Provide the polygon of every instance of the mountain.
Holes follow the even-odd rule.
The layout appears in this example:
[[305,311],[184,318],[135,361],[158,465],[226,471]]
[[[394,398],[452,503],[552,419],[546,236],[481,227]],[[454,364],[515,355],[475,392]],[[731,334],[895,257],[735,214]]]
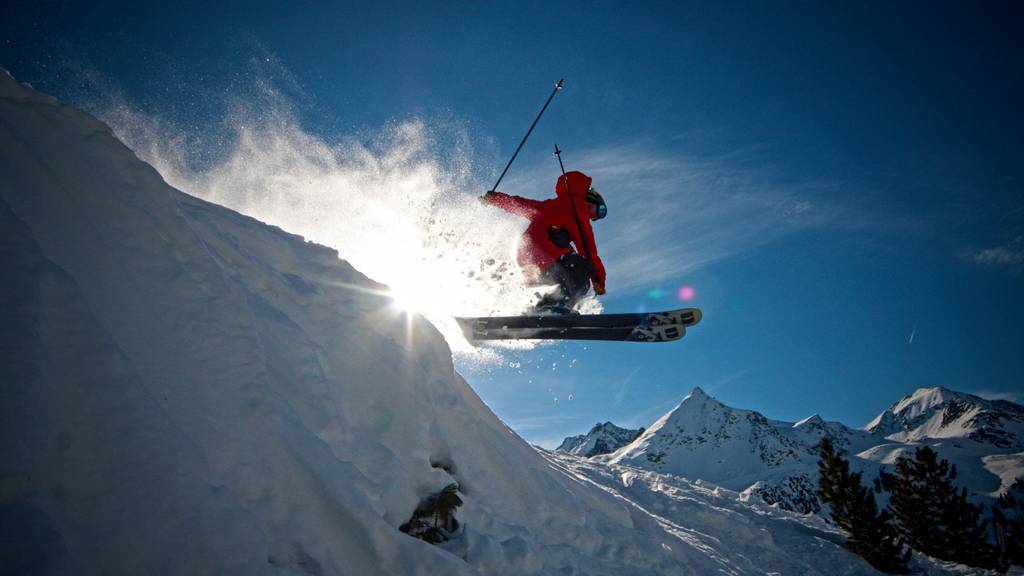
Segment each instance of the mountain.
[[621,428],[609,422],[596,424],[587,434],[569,437],[565,438],[560,446],[555,450],[579,456],[588,457],[610,453],[633,441],[644,432],[643,428],[636,430]]
[[897,401],[869,423],[864,429],[879,438],[878,445],[858,454],[860,458],[883,465],[892,465],[900,456],[909,456],[919,445],[927,445],[957,467],[959,483],[978,495],[995,497],[1005,493],[1024,472],[1024,407],[1005,400],[991,400],[939,387],[919,389]]
[[[874,574],[868,564],[845,549],[834,527],[694,482],[537,450],[497,418],[453,368],[450,347],[425,319],[394,310],[383,289],[329,249],[174,189],[94,118],[30,89],[0,70],[0,381],[5,384],[0,421],[0,565],[11,574],[517,574],[639,575],[804,573]],[[458,530],[437,547],[398,531],[419,507],[452,482],[459,486]],[[928,571],[948,573],[925,558]]]
[[822,437],[828,435],[837,445],[858,448],[870,445],[871,435],[834,423],[827,423],[815,415],[796,424],[770,420],[757,412],[731,408],[712,398],[699,388],[695,388],[678,406],[654,423],[637,439],[607,458],[608,463],[628,465],[687,478],[705,480],[735,491],[744,491],[747,496],[755,495],[785,508],[804,513],[817,511],[820,507],[815,496],[817,447]]
[[900,457],[909,457],[919,447],[926,444],[958,467],[958,481],[982,501],[1003,494],[1024,471],[1024,456],[1020,447],[1024,407],[1005,401],[993,401],[940,388],[921,388],[884,411],[863,430],[853,429],[837,422],[828,422],[815,415],[795,423],[771,420],[754,411],[730,408],[696,388],[677,405],[632,442],[600,460],[611,464],[624,465],[692,479],[704,480],[800,513],[817,512],[822,508],[816,495],[818,447],[823,436],[851,457],[851,464],[869,483]]
[[799,463],[801,447],[782,434],[766,418],[755,412],[730,408],[710,397],[699,388],[695,388],[678,406],[653,424],[638,438],[628,446],[615,453],[610,462],[632,465],[674,475],[707,480],[731,489],[743,488],[748,480],[754,480],[762,476],[765,470],[779,468]]
[[940,387],[919,389],[903,398],[884,411],[864,428],[872,433],[894,441],[909,442],[947,438],[965,439],[984,445],[1015,451],[1024,451],[1024,407],[1004,400],[987,400],[977,396],[956,392]]

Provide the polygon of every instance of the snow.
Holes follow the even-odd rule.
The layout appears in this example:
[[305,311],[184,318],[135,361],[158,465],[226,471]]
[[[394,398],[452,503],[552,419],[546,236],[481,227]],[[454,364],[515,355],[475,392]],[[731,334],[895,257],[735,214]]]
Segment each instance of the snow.
[[[779,510],[723,489],[646,471],[549,454],[527,444],[494,416],[453,368],[451,350],[439,332],[422,317],[395,310],[385,288],[324,247],[172,188],[97,120],[2,76],[0,80],[0,256],[5,281],[0,286],[0,381],[8,383],[0,409],[0,532],[7,571],[45,574],[178,573],[255,574],[631,574],[874,573],[864,562],[838,545],[837,535],[820,521]],[[443,546],[433,546],[398,532],[422,498],[455,481],[461,486],[460,530]],[[693,400],[721,418],[717,403],[695,392]]]
[[1024,407],[1004,400],[995,401],[938,387],[919,389],[903,398],[884,411],[864,428],[871,433],[890,441],[858,455],[863,458],[885,464],[892,464],[899,456],[908,456],[920,445],[930,446],[944,459],[957,466],[958,481],[978,495],[999,496],[1022,474],[1020,453],[1024,446]]
[[1001,481],[999,489],[992,494],[994,495],[1001,495],[1007,492],[1017,479],[1024,478],[1024,452],[1020,452],[1013,454],[1003,454],[987,455],[982,458],[986,470],[999,477]]
[[792,428],[800,428],[819,427],[824,426],[825,422],[817,413],[813,415],[808,417],[793,424]]
[[643,431],[643,429],[633,430],[621,428],[609,422],[596,424],[586,435],[575,436],[566,438],[556,450],[579,456],[588,457],[613,452],[635,440]]
[[869,483],[895,464],[898,458],[909,458],[921,446],[929,446],[957,468],[957,485],[967,487],[973,500],[988,505],[1022,475],[1022,453],[1017,450],[1024,408],[1008,402],[991,402],[978,397],[938,388],[921,389],[895,403],[862,431],[813,415],[795,423],[771,420],[758,413],[726,406],[696,387],[679,405],[652,424],[639,438],[608,456],[596,456],[598,461],[624,465],[691,479],[702,479],[739,492],[743,498],[763,500],[797,512],[823,512],[816,494],[818,450],[821,439],[827,436],[836,448],[850,455],[852,470],[861,472]]
[[799,464],[801,448],[776,430],[764,417],[755,412],[730,408],[710,397],[699,388],[695,389],[674,409],[653,424],[634,442],[616,452],[608,461],[618,464],[626,464],[693,479],[699,478],[717,483],[729,489],[741,490],[763,476],[767,469]]
[[912,442],[926,439],[951,438],[961,438],[1018,450],[1024,449],[1024,407],[1005,401],[990,401],[977,396],[956,392],[940,387],[919,389],[900,400],[869,423],[865,429],[877,435],[901,442]]
[[[224,206],[338,251],[346,261],[371,278],[386,285],[397,306],[426,317],[445,337],[465,369],[487,369],[504,362],[508,350],[528,350],[542,344],[533,341],[495,342],[476,347],[467,342],[453,316],[514,315],[531,308],[541,287],[527,286],[516,260],[518,236],[526,229],[527,220],[478,202],[484,188],[472,175],[478,173],[466,126],[412,119],[391,123],[379,131],[360,133],[358,137],[328,138],[306,131],[287,97],[266,83],[259,82],[257,105],[234,101],[221,129],[215,154],[196,153],[212,136],[196,132],[193,126],[177,126],[118,102],[97,107],[102,120],[144,161],[155,167],[170,185],[193,196]],[[581,302],[581,311],[600,312],[601,303],[590,295]],[[543,191],[535,189],[513,192],[530,195]],[[554,178],[543,186],[553,194]]]

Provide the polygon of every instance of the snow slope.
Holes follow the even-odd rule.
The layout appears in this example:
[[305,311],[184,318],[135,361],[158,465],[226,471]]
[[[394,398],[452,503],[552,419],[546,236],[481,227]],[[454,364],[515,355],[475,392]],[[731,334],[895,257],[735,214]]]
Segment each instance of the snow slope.
[[[105,124],[0,75],[0,377],[4,387],[0,419],[0,563],[7,572],[49,574],[631,574],[874,573],[866,564],[836,544],[834,533],[781,511],[779,521],[759,522],[740,497],[689,487],[663,488],[672,480],[640,471],[611,477],[603,470],[582,471],[528,445],[498,420],[453,369],[450,349],[429,322],[395,312],[377,285],[326,248],[173,189],[115,138]],[[461,529],[449,543],[435,547],[397,531],[423,497],[454,481],[462,487]]]

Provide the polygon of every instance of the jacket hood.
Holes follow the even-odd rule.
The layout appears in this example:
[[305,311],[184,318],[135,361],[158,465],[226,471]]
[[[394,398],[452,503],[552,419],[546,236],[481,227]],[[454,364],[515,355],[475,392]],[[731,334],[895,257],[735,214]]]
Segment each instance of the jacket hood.
[[566,186],[566,179],[568,179],[568,188],[571,192],[573,197],[578,198],[584,198],[591,185],[592,179],[583,173],[578,171],[567,172],[564,178],[559,176],[556,182],[555,191],[558,196],[566,195],[567,191]]

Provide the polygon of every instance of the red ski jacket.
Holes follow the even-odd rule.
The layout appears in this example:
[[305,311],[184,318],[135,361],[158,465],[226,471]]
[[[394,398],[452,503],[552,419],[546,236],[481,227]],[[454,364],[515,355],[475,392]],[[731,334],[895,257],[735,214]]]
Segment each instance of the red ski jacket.
[[[520,241],[518,249],[518,262],[530,276],[547,269],[564,254],[573,252],[572,247],[558,247],[549,234],[560,229],[567,232],[578,253],[589,260],[594,268],[594,282],[605,284],[605,270],[597,251],[585,198],[591,184],[592,179],[579,171],[567,172],[568,187],[572,194],[571,199],[566,186],[565,178],[559,177],[555,185],[556,198],[539,201],[496,192],[487,196],[489,203],[508,212],[528,218],[530,222]],[[573,207],[576,213],[574,218]]]

